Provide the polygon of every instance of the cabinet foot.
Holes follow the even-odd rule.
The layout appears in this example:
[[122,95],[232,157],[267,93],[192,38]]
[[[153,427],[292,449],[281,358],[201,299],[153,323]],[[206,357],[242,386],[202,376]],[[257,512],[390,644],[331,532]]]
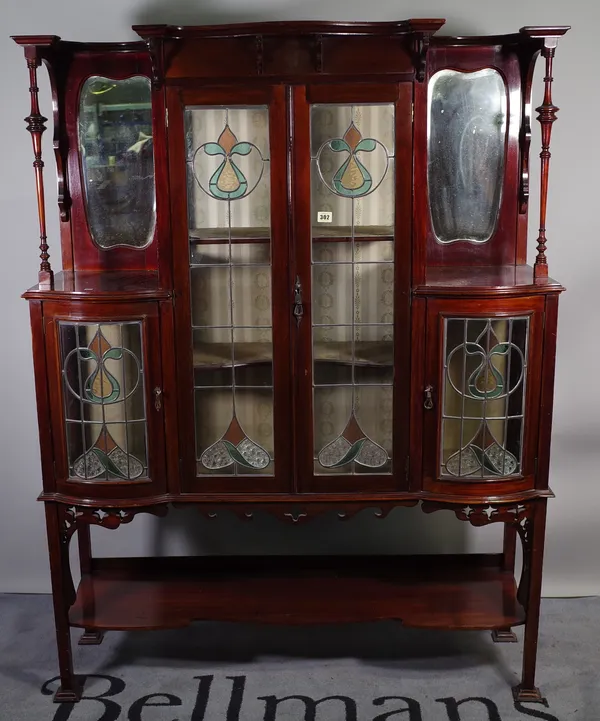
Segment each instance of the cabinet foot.
[[518,639],[515,633],[509,628],[505,629],[497,629],[492,631],[491,634],[492,640],[496,643],[517,643]]
[[104,638],[104,631],[100,630],[90,630],[86,629],[78,641],[78,645],[100,645]]
[[520,684],[512,688],[515,701],[521,702],[538,703],[545,705],[547,705],[547,701],[542,695],[538,687],[525,688]]
[[53,698],[54,703],[76,703],[80,701],[82,693],[83,684],[83,680],[78,677],[74,676],[69,687],[61,685],[56,692]]

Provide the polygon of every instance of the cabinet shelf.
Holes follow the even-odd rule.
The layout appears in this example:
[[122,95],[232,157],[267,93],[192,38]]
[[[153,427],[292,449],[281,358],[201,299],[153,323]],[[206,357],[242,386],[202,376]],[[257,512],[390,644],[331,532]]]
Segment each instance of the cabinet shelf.
[[[354,354],[352,354],[352,342],[338,342],[316,343],[314,347],[314,357],[316,363],[330,363],[351,364],[354,360],[354,365],[371,366],[380,367],[389,365],[389,342],[383,342],[355,341],[354,346]],[[230,343],[204,343],[200,349],[195,349],[193,355],[194,367],[203,369],[210,368],[231,367],[231,351],[232,347]],[[234,366],[254,365],[272,362],[272,344],[268,342],[235,343],[235,355]]]
[[362,622],[395,618],[410,627],[432,628],[495,629],[524,623],[525,613],[517,597],[513,574],[502,570],[500,554],[405,556],[346,556],[151,558],[93,559],[91,573],[82,578],[70,616],[70,625],[91,629],[150,629],[183,627],[197,620],[256,622],[280,624]]
[[[231,238],[231,243],[256,243],[269,242],[271,235],[270,227],[236,227],[230,229],[226,227],[210,228],[190,229],[188,233],[190,243],[199,244],[211,244],[228,243]],[[348,225],[344,226],[324,226],[313,226],[311,239],[315,242],[350,242],[354,234],[354,240],[367,241],[389,241],[394,239],[393,229],[388,226],[376,226],[364,225],[352,227]]]

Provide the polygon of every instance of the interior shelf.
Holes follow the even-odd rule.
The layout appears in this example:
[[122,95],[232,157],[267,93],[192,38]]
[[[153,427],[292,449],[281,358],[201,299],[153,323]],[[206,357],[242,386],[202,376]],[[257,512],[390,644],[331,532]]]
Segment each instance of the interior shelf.
[[70,615],[70,625],[92,629],[151,629],[183,627],[196,620],[255,622],[282,624],[355,622],[395,619],[407,626],[426,628],[494,629],[522,624],[526,616],[517,598],[513,574],[502,570],[500,554],[471,554],[467,555],[381,556],[311,556],[135,558],[93,559],[91,573],[82,577]]
[[[206,244],[228,243],[230,238],[232,243],[245,243],[268,242],[271,236],[271,229],[267,227],[216,227],[208,228],[190,229],[188,235],[191,243]],[[354,233],[354,239],[364,241],[378,241],[393,240],[394,234],[393,228],[389,226],[355,225],[353,229],[350,225],[341,226],[327,225],[312,226],[312,241],[341,242],[350,242]]]
[[[328,342],[314,343],[313,356],[316,363],[335,363],[350,364],[354,361],[354,365],[375,366],[379,367],[390,365],[390,342],[354,341],[354,350],[351,342],[332,341]],[[204,343],[201,347],[194,350],[193,359],[195,368],[231,367],[232,347],[231,343]],[[273,347],[271,342],[243,342],[235,344],[235,359],[233,364],[237,367],[247,365],[270,363],[273,357]]]

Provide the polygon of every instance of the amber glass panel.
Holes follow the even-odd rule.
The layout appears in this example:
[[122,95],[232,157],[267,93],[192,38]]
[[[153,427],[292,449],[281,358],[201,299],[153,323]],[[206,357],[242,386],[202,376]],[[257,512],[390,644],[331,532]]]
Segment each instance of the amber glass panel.
[[155,190],[153,153],[151,91],[150,80],[143,76],[135,76],[121,81],[94,75],[86,80],[81,90],[79,113],[79,145],[88,224],[92,238],[99,247],[108,249],[119,246],[144,247],[152,241],[155,224]]
[[527,375],[528,317],[508,318],[447,318],[444,323],[444,379],[442,401],[441,477],[465,480],[493,479],[522,475],[522,451]]
[[146,415],[141,324],[137,322],[107,323],[94,324],[65,322],[60,321],[60,335],[65,423],[70,478],[90,482],[122,482],[131,481],[148,476]]
[[439,243],[450,243],[462,240],[481,244],[491,238],[497,223],[502,193],[507,125],[507,96],[505,84],[499,71],[489,68],[477,72],[441,70],[432,77],[429,83],[428,158],[428,183],[430,210],[434,232]]
[[185,112],[188,194],[188,213],[196,436],[196,466],[198,475],[270,475],[274,474],[273,443],[273,355],[271,278],[269,135],[268,107],[188,107]]
[[394,273],[394,108],[392,104],[319,105],[311,107],[312,312],[313,332],[313,391],[315,474],[391,473],[393,373]]

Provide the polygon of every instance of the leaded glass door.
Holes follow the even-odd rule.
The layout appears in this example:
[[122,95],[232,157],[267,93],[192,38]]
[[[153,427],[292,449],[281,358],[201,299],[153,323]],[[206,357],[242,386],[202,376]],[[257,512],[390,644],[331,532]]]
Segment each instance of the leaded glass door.
[[177,325],[183,481],[184,490],[230,492],[285,490],[291,486],[289,429],[291,424],[289,335],[291,312],[288,260],[286,125],[284,87],[249,90],[169,90],[169,108],[172,215],[177,293],[176,321]]
[[114,306],[107,312],[93,305],[76,308],[55,303],[45,303],[44,314],[49,377],[53,382],[49,388],[55,447],[55,472],[59,491],[74,495],[115,498],[157,495],[166,491],[164,407],[166,391],[162,381],[158,303],[153,302],[128,304],[123,310]]
[[484,309],[479,301],[428,301],[427,358],[428,365],[422,402],[425,421],[424,468],[424,485],[426,490],[461,493],[475,490],[480,483],[490,493],[495,485],[500,493],[509,489],[533,487],[537,438],[532,430],[537,428],[541,370],[541,342],[543,299],[526,298],[488,303]]
[[412,140],[410,84],[375,86],[311,86],[294,90],[294,146],[296,282],[301,293],[303,313],[293,328],[297,344],[297,464],[301,471],[300,490],[325,491],[402,489],[407,482],[409,362],[408,358]]

